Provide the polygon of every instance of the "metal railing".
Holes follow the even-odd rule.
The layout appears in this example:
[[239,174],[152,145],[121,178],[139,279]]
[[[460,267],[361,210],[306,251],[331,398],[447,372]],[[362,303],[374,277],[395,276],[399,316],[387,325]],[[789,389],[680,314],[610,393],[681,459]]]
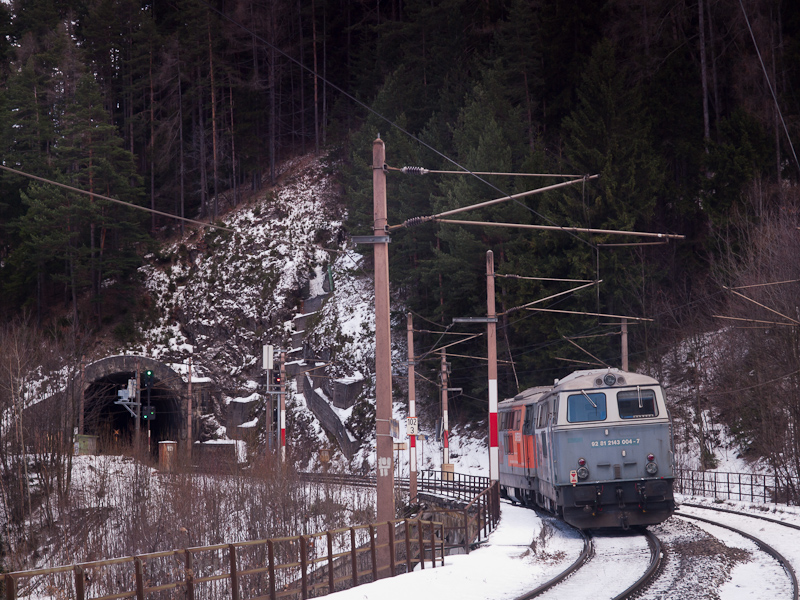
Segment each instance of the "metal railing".
[[[445,530],[446,549],[463,548],[467,553],[471,547],[484,541],[497,525],[500,517],[499,485],[488,477],[462,474],[444,471],[425,470],[418,473],[417,486],[418,494],[416,499],[412,498],[411,503],[415,503],[421,494],[453,500],[459,508],[427,508],[425,513],[435,515],[435,519],[441,519]],[[306,473],[301,475],[304,479],[322,483],[332,483],[357,487],[376,487],[376,476],[364,476],[332,473],[328,474]],[[409,478],[395,478],[395,486],[400,489],[409,489]]]
[[113,600],[127,598],[174,598],[173,590],[181,590],[188,600],[228,598],[242,600],[315,597],[412,570],[417,563],[422,568],[444,564],[445,532],[442,523],[417,519],[402,519],[387,522],[333,530],[315,534],[188,548],[44,569],[6,573],[2,576],[6,600],[30,596],[52,595],[80,600]]
[[443,524],[444,535],[446,542],[446,550],[452,550],[456,548],[463,549],[464,553],[469,553],[472,547],[486,540],[491,532],[496,528],[500,517],[499,494],[499,482],[495,482],[487,488],[483,490],[462,508],[428,508],[425,513]]
[[786,480],[770,474],[739,473],[731,472],[701,471],[675,468],[675,475],[674,486],[675,491],[686,495],[697,496],[706,496],[740,501],[761,502],[779,502],[789,504],[798,504],[798,488],[796,482]]

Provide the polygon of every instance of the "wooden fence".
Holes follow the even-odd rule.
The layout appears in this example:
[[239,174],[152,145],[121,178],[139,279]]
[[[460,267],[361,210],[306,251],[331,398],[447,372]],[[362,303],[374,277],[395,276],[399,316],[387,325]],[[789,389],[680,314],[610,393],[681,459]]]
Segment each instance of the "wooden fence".
[[37,570],[7,573],[3,577],[6,600],[15,600],[26,596],[105,600],[132,598],[139,600],[175,598],[177,590],[186,600],[227,598],[242,600],[315,597],[412,570],[417,564],[422,568],[444,564],[444,531],[441,523],[416,519],[406,519],[334,530],[315,534],[188,548]]
[[[426,509],[426,513],[445,519],[447,523],[419,518],[399,519],[382,523],[337,529],[314,534],[187,548],[43,569],[13,572],[0,575],[6,600],[28,597],[85,600],[114,600],[128,598],[159,600],[178,598],[197,600],[228,598],[232,600],[266,600],[312,598],[420,568],[443,566],[446,553],[457,547],[468,553],[471,547],[485,539],[499,522],[500,510],[498,485],[484,478],[447,473],[444,480],[436,477],[437,473],[429,473],[420,479],[420,490],[452,499],[459,507],[448,509]],[[343,476],[341,484],[371,485],[365,478],[357,478],[357,483]]]

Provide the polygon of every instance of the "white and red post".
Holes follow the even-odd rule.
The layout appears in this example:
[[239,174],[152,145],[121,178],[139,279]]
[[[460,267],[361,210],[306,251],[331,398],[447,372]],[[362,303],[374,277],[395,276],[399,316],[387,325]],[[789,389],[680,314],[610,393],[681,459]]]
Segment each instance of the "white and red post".
[[495,481],[499,480],[498,409],[497,360],[496,336],[495,282],[493,252],[489,250],[486,257],[487,277],[487,316],[489,320],[487,325],[488,363],[489,420],[489,447],[490,469],[490,480]]
[[[412,314],[407,312],[407,330],[408,352],[408,375],[409,405],[408,414],[409,418],[416,418],[415,397],[415,373],[413,327]],[[416,498],[417,493],[417,468],[416,445],[416,435],[409,435],[409,461],[410,499]]]
[[450,465],[449,439],[448,404],[448,381],[446,357],[446,352],[443,348],[441,354],[441,374],[442,404],[443,458],[443,464],[442,471],[446,470],[445,465]]
[[285,464],[286,456],[286,404],[285,400],[286,396],[286,352],[282,351],[280,355],[280,384],[279,407],[280,452],[280,461]]

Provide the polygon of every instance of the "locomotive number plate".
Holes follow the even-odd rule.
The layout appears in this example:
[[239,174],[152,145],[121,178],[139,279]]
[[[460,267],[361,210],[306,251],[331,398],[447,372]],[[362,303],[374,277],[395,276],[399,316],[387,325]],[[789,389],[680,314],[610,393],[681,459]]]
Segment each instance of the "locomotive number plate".
[[605,447],[624,446],[628,446],[639,445],[641,439],[637,438],[625,438],[621,439],[595,440],[591,441],[591,447]]

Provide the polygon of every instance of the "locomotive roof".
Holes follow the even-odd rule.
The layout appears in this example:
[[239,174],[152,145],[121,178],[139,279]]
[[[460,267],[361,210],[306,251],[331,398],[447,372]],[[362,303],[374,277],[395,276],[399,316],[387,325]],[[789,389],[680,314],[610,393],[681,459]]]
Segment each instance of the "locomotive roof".
[[521,392],[512,398],[504,400],[499,404],[503,404],[507,405],[512,403],[524,401],[526,403],[538,400],[538,398],[553,390],[553,386],[537,386],[535,387],[529,388]]
[[[519,403],[526,404],[537,401],[543,396],[557,388],[560,391],[600,388],[619,387],[641,385],[659,385],[658,381],[649,376],[632,372],[623,371],[615,368],[599,369],[576,371],[561,379],[555,381],[555,386],[537,386],[526,389],[512,398],[506,399],[500,402],[501,405],[507,406]],[[602,381],[603,377],[611,372],[615,377],[617,382],[610,387]]]
[[[658,385],[658,381],[649,376],[632,372],[623,371],[615,368],[608,368],[604,369],[599,369],[576,371],[565,377],[555,382],[555,386],[564,390],[579,389],[586,389],[599,387],[617,387],[625,385]],[[617,379],[617,383],[611,386],[606,385],[605,383],[597,384],[597,380],[602,378],[609,373],[614,375]]]

